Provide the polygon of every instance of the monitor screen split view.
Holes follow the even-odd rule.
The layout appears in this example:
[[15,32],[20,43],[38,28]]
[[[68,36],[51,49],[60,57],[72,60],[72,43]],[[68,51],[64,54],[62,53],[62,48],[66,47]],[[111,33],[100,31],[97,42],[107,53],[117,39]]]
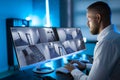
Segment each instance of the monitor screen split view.
[[36,63],[57,58],[71,54],[73,54],[75,52],[80,51],[85,49],[85,45],[84,43],[82,34],[80,28],[48,28],[42,27],[44,28],[38,27],[11,27],[11,31],[14,44],[14,45],[16,52],[17,58],[19,65],[20,68],[23,68]]

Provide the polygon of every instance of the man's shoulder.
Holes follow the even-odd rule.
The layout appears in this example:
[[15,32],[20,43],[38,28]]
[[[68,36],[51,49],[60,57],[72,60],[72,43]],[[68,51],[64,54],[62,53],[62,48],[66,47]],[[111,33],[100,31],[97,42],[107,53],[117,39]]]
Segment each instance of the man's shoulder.
[[105,41],[109,41],[113,42],[119,40],[120,40],[120,33],[119,33],[115,31],[111,30],[105,37],[104,39]]

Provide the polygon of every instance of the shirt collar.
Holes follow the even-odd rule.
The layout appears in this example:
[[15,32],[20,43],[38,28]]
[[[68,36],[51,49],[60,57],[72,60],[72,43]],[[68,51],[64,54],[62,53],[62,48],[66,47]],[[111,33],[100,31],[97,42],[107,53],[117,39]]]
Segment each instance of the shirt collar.
[[98,35],[97,40],[99,41],[103,39],[109,32],[109,31],[114,30],[114,25],[112,25],[114,24],[110,25],[103,29]]

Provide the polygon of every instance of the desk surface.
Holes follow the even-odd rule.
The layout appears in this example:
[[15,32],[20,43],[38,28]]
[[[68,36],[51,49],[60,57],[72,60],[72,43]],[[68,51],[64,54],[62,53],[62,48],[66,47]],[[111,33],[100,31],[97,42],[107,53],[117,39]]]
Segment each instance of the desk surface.
[[64,60],[62,59],[57,59],[59,60],[54,60],[53,64],[49,64],[52,65],[55,70],[53,72],[45,74],[38,74],[33,72],[33,69],[29,69],[22,71],[15,71],[14,74],[13,74],[2,79],[0,80],[43,80],[42,77],[47,76],[49,76],[57,80],[73,80],[73,79],[72,75],[68,74],[60,73],[56,73],[56,69],[60,67],[64,66]]
[[[73,78],[70,74],[68,75],[69,74],[60,73],[56,73],[56,70],[53,71],[53,72],[45,74],[40,74],[34,73],[32,70],[34,69],[26,69],[28,70],[20,71],[16,70],[13,74],[2,79],[0,80],[43,80],[42,77],[47,76],[49,76],[57,80],[73,80]],[[55,60],[54,64],[52,64],[55,69],[56,69],[64,65],[63,62],[63,60],[62,62],[60,58],[59,60]]]
[[59,73],[56,73],[55,71],[51,73],[47,74],[37,74],[33,72],[31,71],[33,70],[27,70],[25,71],[18,71],[16,72],[12,75],[2,79],[3,80],[43,80],[42,77],[46,76],[50,76],[55,79],[58,80],[73,80],[73,77],[70,75],[63,74]]

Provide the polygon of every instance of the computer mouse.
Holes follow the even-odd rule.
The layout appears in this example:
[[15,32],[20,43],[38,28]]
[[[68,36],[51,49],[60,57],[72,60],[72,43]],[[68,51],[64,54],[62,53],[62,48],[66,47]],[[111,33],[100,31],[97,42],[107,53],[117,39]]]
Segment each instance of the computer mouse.
[[49,76],[45,76],[41,78],[44,80],[57,80],[53,78],[54,77]]

